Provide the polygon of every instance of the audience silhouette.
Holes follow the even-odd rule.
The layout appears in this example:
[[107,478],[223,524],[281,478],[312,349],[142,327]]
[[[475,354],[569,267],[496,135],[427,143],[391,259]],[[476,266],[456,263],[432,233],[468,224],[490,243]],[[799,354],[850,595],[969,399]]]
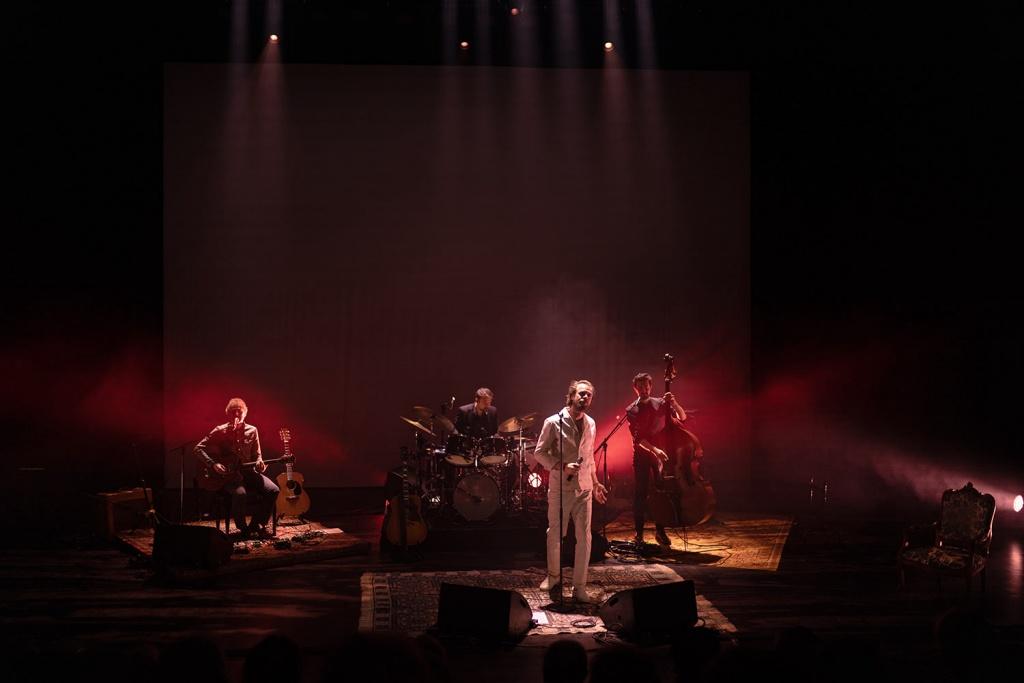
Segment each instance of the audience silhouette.
[[296,644],[284,635],[273,634],[260,641],[248,654],[245,660],[242,677],[243,683],[301,683],[303,671],[301,652]]
[[543,683],[582,683],[586,679],[588,670],[587,657],[584,647],[576,640],[563,639],[553,642],[545,651],[543,663]]

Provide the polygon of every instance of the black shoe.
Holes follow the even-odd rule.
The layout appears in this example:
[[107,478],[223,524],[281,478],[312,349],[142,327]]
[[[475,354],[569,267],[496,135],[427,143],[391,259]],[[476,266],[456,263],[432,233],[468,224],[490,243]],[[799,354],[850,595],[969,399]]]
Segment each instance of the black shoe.
[[662,546],[669,547],[671,546],[671,542],[666,533],[664,529],[657,529],[655,536],[657,543]]

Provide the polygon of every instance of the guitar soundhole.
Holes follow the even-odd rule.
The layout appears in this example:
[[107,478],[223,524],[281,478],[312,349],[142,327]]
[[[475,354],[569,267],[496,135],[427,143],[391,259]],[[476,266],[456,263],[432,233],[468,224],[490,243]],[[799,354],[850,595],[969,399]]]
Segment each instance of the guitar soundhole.
[[302,491],[301,486],[297,481],[292,480],[287,483],[287,486],[291,494],[288,497],[288,499],[296,498],[300,496]]

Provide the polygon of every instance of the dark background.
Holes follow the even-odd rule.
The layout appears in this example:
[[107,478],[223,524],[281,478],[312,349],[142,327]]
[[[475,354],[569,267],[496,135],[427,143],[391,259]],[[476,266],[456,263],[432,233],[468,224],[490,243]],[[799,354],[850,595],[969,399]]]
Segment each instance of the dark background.
[[[740,3],[655,3],[654,30],[658,66],[662,69],[747,71],[750,85],[751,493],[758,503],[786,504],[801,495],[810,474],[833,479],[838,499],[852,506],[919,494],[931,502],[935,489],[968,478],[1001,497],[1021,490],[1017,417],[1022,369],[1019,279],[1014,234],[1022,222],[1019,195],[1022,107],[1018,10],[987,4],[954,14],[890,9],[883,15],[801,7],[752,8]],[[140,471],[151,481],[164,479],[164,62],[220,62],[230,58],[227,3],[178,3],[165,11],[109,5],[73,9],[21,5],[14,9],[8,161],[12,180],[4,283],[4,413],[8,418],[5,473],[19,491],[97,491],[135,483]],[[437,3],[345,3],[344,40],[323,39],[332,22],[328,3],[285,3],[286,27],[308,42],[281,52],[285,61],[429,65],[443,63],[448,49]],[[490,60],[455,54],[456,66],[518,64],[598,68],[605,54],[586,48],[567,58],[547,40],[518,60],[496,19]],[[580,3],[579,44],[592,46],[603,33],[604,8]],[[627,68],[641,60],[626,38],[619,53]],[[262,44],[250,39],[243,55],[255,58]],[[631,36],[628,18],[619,29]]]
[[[170,64],[165,72],[164,329],[166,440],[172,444],[195,438],[221,417],[226,395],[241,394],[250,402],[250,420],[263,429],[265,449],[279,452],[274,425],[289,424],[306,479],[324,486],[376,485],[398,461],[399,445],[413,446],[411,430],[397,419],[415,405],[468,404],[478,386],[492,387],[500,419],[533,412],[555,413],[572,378],[589,378],[601,393],[592,410],[602,439],[634,397],[630,379],[641,369],[661,376],[665,351],[678,355],[676,391],[697,411],[692,423],[715,446],[717,478],[742,481],[750,474],[749,275],[749,85],[746,73],[609,69],[262,64],[240,72],[232,65]],[[609,470],[629,471],[632,450],[626,429],[609,446]]]

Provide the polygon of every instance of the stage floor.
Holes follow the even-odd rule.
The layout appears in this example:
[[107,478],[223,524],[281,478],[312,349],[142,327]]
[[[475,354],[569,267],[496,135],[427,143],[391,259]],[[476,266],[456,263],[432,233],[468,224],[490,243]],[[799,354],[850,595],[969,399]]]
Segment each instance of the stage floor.
[[[319,520],[324,529],[344,529],[344,536],[366,545],[365,553],[220,575],[201,583],[180,585],[155,581],[153,572],[138,555],[110,545],[70,538],[57,547],[26,549],[4,547],[0,567],[5,645],[28,671],[89,654],[125,656],[144,647],[161,646],[188,635],[203,634],[222,644],[231,670],[238,674],[246,651],[271,632],[281,632],[299,643],[308,664],[306,680],[316,681],[325,656],[343,635],[359,630],[364,576],[409,572],[510,571],[541,574],[544,560],[540,553],[519,550],[509,553],[472,548],[424,553],[413,562],[397,563],[378,551],[380,515],[352,513]],[[851,516],[845,519],[806,519],[775,514],[723,514],[698,531],[688,530],[685,549],[677,535],[668,551],[652,547],[652,556],[612,555],[594,567],[641,563],[664,565],[683,578],[693,580],[697,591],[734,629],[722,636],[755,647],[769,647],[780,628],[799,625],[813,629],[825,644],[874,654],[893,667],[935,663],[932,624],[941,611],[965,602],[979,609],[1005,633],[1018,638],[1022,621],[1020,533],[996,529],[987,591],[965,596],[962,582],[945,581],[940,591],[934,582],[916,576],[904,590],[897,590],[894,558],[904,520]],[[495,649],[460,640],[445,641],[457,681],[479,681],[483,671],[490,682],[538,680],[544,644],[558,637],[575,638],[592,652],[606,644],[591,632],[565,636],[537,635],[514,647]],[[673,680],[671,657],[667,645],[647,649],[664,681]]]

